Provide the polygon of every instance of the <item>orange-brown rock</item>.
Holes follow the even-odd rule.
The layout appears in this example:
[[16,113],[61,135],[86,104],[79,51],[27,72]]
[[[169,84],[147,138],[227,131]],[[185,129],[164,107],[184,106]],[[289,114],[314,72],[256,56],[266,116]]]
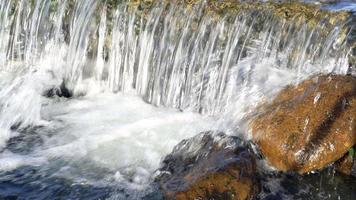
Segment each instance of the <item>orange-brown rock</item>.
[[243,147],[241,141],[235,137],[230,137],[223,134],[219,134],[215,137],[210,133],[202,133],[188,140],[185,140],[176,146],[173,152],[165,158],[158,181],[164,194],[167,199],[185,200],[206,199],[219,199],[244,200],[253,198],[257,193],[259,188],[256,177],[256,165],[254,155],[245,147]]
[[282,171],[295,171],[299,173],[304,173],[323,168],[327,165],[334,162],[344,156],[347,151],[356,144],[356,78],[351,76],[331,75],[321,75],[310,78],[295,86],[289,86],[280,92],[272,102],[261,105],[258,109],[259,114],[251,121],[250,125],[252,132],[253,138],[263,154],[271,165]]

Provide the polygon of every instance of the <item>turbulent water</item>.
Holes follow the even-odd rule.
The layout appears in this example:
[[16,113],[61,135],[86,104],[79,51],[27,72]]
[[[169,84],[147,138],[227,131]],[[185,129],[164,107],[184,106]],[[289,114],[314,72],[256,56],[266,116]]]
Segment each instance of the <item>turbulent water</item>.
[[[219,17],[207,11],[205,2],[190,8],[174,3],[168,4],[157,2],[148,9],[126,3],[113,7],[104,1],[88,0],[0,0],[0,197],[12,197],[45,199],[54,196],[59,198],[88,199],[108,198],[119,199],[161,198],[154,193],[155,187],[151,184],[161,160],[183,139],[193,136],[202,131],[221,130],[248,139],[246,124],[249,114],[259,101],[268,100],[287,84],[296,83],[315,73],[332,73],[343,74],[350,73],[348,57],[352,53],[345,40],[341,39],[345,24],[340,24],[330,29],[326,29],[322,20],[314,28],[277,18],[269,12],[243,11],[236,15]],[[336,186],[330,191],[315,192],[321,199],[339,196],[345,188]],[[314,191],[312,184],[302,182],[299,191]],[[271,189],[274,193],[282,185],[278,183],[270,183],[265,194]],[[288,192],[280,197],[287,198]],[[354,4],[348,4],[353,10]]]

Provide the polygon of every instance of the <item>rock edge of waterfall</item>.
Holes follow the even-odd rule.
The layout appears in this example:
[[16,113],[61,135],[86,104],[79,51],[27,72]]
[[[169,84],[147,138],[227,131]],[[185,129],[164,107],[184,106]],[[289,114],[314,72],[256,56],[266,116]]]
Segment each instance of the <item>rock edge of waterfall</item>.
[[[222,17],[234,16],[238,13],[247,11],[257,13],[270,13],[277,19],[290,23],[295,23],[299,27],[306,23],[309,28],[313,28],[319,26],[325,30],[331,30],[337,25],[345,25],[342,32],[339,36],[339,41],[345,41],[351,50],[349,57],[349,63],[351,70],[355,70],[356,62],[356,40],[353,33],[355,28],[353,25],[356,20],[356,16],[353,11],[347,10],[341,10],[335,11],[323,9],[322,8],[323,3],[315,4],[296,1],[261,1],[249,0],[245,1],[223,0],[208,0],[206,8],[204,12],[210,13],[215,17],[216,21]],[[159,1],[149,0],[135,0],[130,2],[129,7],[139,7],[141,11],[138,15],[146,16],[149,10]],[[161,2],[168,7],[173,2],[178,4],[176,5],[182,5],[192,12],[194,11],[193,7],[199,7],[205,1],[201,0],[179,0],[169,1],[165,0]],[[117,7],[119,1],[112,1],[108,1],[108,7],[113,8]]]
[[356,176],[356,157],[353,151],[356,143],[356,78],[352,76],[336,75],[330,74],[328,75],[315,75],[296,85],[289,85],[284,89],[270,102],[263,102],[258,106],[250,123],[250,127],[252,134],[252,140],[257,146],[258,151],[252,150],[251,145],[234,136],[228,136],[223,133],[207,132],[201,133],[189,139],[181,141],[163,161],[156,180],[159,185],[164,196],[169,199],[253,199],[257,197],[261,188],[259,179],[260,169],[256,163],[260,152],[265,160],[278,171],[303,174],[322,169],[332,165],[336,171],[348,175]]
[[[333,11],[322,9],[321,5],[292,1],[288,2],[270,1],[266,2],[254,1],[244,1],[242,2],[230,0],[210,0],[206,1],[200,0],[176,0],[172,1],[136,0],[128,1],[127,10],[137,10],[136,15],[144,21],[149,17],[149,12],[158,4],[163,4],[167,13],[171,4],[178,5],[183,7],[190,12],[195,12],[196,8],[203,7],[202,4],[206,2],[203,12],[208,13],[216,20],[232,17],[242,12],[251,12],[257,15],[270,13],[273,17],[286,23],[296,24],[296,28],[301,28],[306,24],[309,29],[318,27],[324,31],[320,32],[325,34],[331,31],[336,26],[341,26],[342,28],[337,40],[341,43],[345,42],[350,47],[351,51],[348,56],[351,72],[355,72],[356,58],[355,54],[356,46],[356,40],[353,33],[356,16],[352,11],[344,10]],[[123,3],[123,1],[108,0],[100,2],[95,14],[96,22],[100,22],[100,14],[104,7],[108,14],[107,18],[108,24],[108,36],[112,32],[115,9]],[[66,17],[63,27],[69,27],[70,15],[73,11],[71,9],[75,8],[74,0],[70,0],[68,5]],[[95,39],[89,44],[88,55],[95,55],[95,50],[98,42]],[[109,38],[106,38],[104,48],[109,49],[112,44]],[[68,33],[65,37],[69,43],[69,31],[64,31]],[[140,27],[136,27],[136,32],[139,32]],[[58,6],[54,1],[52,7]],[[105,55],[108,57],[111,55]]]

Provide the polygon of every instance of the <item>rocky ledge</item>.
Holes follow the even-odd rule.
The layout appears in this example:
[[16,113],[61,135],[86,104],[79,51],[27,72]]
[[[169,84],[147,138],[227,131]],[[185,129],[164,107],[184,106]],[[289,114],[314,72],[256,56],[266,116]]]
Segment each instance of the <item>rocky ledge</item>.
[[[306,3],[295,1],[267,1],[246,0],[242,1],[234,0],[209,0],[205,1],[201,0],[165,0],[161,1],[149,0],[133,0],[128,3],[130,9],[138,11],[136,14],[144,19],[146,19],[149,12],[156,4],[163,4],[167,9],[172,5],[182,7],[191,12],[197,12],[197,8],[203,8],[201,12],[209,13],[211,17],[217,20],[221,20],[221,18],[227,18],[236,16],[242,13],[252,13],[255,17],[256,23],[262,27],[264,23],[259,21],[258,18],[273,18],[284,23],[294,24],[296,29],[302,29],[304,25],[310,30],[316,31],[319,34],[324,37],[333,32],[336,26],[340,26],[340,32],[338,36],[338,44],[345,44],[351,49],[351,53],[347,56],[349,57],[350,73],[356,74],[355,65],[356,67],[356,38],[354,32],[354,24],[356,20],[356,15],[351,11],[340,10],[338,11],[334,11],[322,9],[321,5]],[[115,9],[121,1],[110,0],[106,2],[109,9]],[[113,13],[111,10],[107,13]]]

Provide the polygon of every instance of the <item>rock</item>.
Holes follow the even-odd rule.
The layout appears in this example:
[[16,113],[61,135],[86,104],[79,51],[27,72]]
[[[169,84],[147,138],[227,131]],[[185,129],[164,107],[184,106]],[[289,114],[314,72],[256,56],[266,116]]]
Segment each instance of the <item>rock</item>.
[[356,155],[353,151],[353,150],[355,147],[352,150],[352,154],[350,149],[350,153],[345,154],[344,157],[343,157],[335,163],[335,167],[336,171],[337,171],[343,174],[347,175],[351,175],[356,177]]
[[347,175],[351,175],[352,171],[353,164],[354,162],[354,158],[348,155],[346,155],[338,161],[336,163],[336,170],[339,172]]
[[73,95],[71,91],[67,88],[64,81],[63,81],[60,86],[59,88],[52,88],[47,91],[45,91],[43,95],[46,97],[50,98],[55,96],[67,98],[71,98]]
[[172,153],[164,159],[162,168],[160,169],[161,173],[157,179],[166,198],[171,199],[239,199],[241,200],[253,198],[257,193],[259,189],[256,176],[256,165],[254,156],[246,146],[236,137],[231,137],[221,133],[216,135],[208,132],[202,133],[188,140],[184,140],[175,147]]
[[356,78],[351,76],[331,75],[322,75],[313,77],[295,86],[289,86],[280,92],[278,96],[274,99],[272,103],[261,105],[258,109],[259,113],[250,123],[253,139],[259,147],[262,153],[271,164],[278,169],[284,171],[294,171],[302,174],[308,172],[322,168],[329,164],[334,162],[344,156],[347,151],[356,144]]

